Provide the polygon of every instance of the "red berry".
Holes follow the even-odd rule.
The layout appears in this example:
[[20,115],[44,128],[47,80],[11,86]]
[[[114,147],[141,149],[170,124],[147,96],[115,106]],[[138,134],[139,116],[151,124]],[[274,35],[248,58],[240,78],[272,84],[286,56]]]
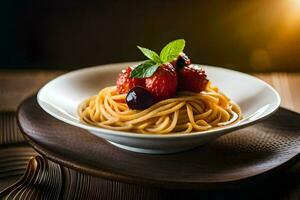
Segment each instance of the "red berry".
[[200,92],[204,90],[208,81],[206,78],[207,77],[204,70],[203,70],[197,65],[192,64],[182,68],[178,73],[178,89],[181,90],[196,92]]
[[183,53],[180,53],[178,57],[170,63],[178,70],[184,67],[185,66],[190,65],[191,63],[191,61],[186,54],[182,52]]
[[154,74],[150,77],[145,79],[146,90],[147,89],[148,89],[157,101],[158,101],[170,98],[174,96],[175,96],[177,87],[177,75],[174,67],[169,63],[160,66]]
[[145,85],[145,81],[144,79],[136,78],[130,78],[130,74],[132,70],[130,67],[127,67],[127,68],[121,71],[118,76],[117,83],[116,81],[117,89],[118,93],[122,94],[126,93],[132,88],[135,86],[140,86],[144,87]]

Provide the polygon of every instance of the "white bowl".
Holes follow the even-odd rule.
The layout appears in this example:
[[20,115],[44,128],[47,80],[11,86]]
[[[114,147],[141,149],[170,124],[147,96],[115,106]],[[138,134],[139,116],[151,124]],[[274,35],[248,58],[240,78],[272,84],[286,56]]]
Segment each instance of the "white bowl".
[[67,123],[84,129],[95,135],[104,139],[116,146],[131,151],[146,153],[158,153],[156,154],[178,152],[196,147],[234,130],[239,129],[259,121],[269,116],[276,111],[280,104],[280,97],[276,91],[268,84],[252,76],[239,72],[218,67],[207,66],[203,66],[213,86],[216,86],[230,98],[240,105],[243,115],[243,119],[238,123],[216,129],[212,129],[207,131],[181,134],[158,135],[144,134],[116,131],[96,127],[80,122],[77,112],[78,105],[84,100],[91,96],[96,94],[103,88],[107,86],[115,85],[117,75],[124,67],[137,64],[137,62],[132,63],[118,63],[82,69],[71,72],[58,77],[48,83],[38,92],[37,99],[40,106],[48,113],[58,119]]

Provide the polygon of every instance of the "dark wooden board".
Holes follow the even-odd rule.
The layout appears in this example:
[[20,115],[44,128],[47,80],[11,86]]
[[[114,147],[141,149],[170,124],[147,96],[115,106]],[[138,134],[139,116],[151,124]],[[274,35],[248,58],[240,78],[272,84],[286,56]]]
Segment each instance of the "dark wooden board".
[[89,174],[120,181],[161,187],[187,189],[204,189],[220,187],[230,187],[260,179],[264,179],[271,172],[275,172],[281,168],[297,161],[300,150],[300,115],[296,113],[280,108],[273,116],[263,122],[241,130],[230,133],[204,146],[185,152],[168,155],[150,155],[135,153],[123,150],[109,144],[103,140],[94,136],[83,130],[66,124],[57,120],[46,113],[38,106],[34,95],[20,106],[18,114],[18,121],[23,133],[33,147],[48,158],[64,165]]
[[[283,171],[260,183],[256,182],[252,187],[244,187],[240,189],[217,190],[203,191],[179,190],[171,190],[158,188],[148,187],[141,185],[129,184],[88,175],[60,165],[36,155],[33,149],[28,147],[24,143],[20,144],[20,139],[22,136],[15,122],[15,117],[16,113],[11,112],[7,113],[0,113],[0,119],[2,127],[0,130],[0,174],[5,175],[0,178],[0,199],[55,199],[58,195],[60,199],[108,199],[112,200],[125,199],[136,200],[140,199],[147,200],[161,200],[211,199],[231,199],[229,200],[238,199],[248,200],[257,199],[274,199],[299,200],[300,176],[299,170],[300,163],[288,170]],[[27,171],[24,170],[28,162]],[[25,163],[25,160],[30,161]]]
[[255,187],[250,187],[239,189],[231,189],[203,191],[179,190],[173,190],[157,188],[125,183],[104,179],[100,177],[94,177],[60,165],[49,160],[45,159],[40,156],[34,156],[29,162],[25,173],[23,177],[9,187],[2,191],[0,189],[0,199],[41,199],[45,200],[62,199],[77,199],[92,200],[96,199],[117,200],[180,200],[197,200],[201,199],[218,200],[222,199],[237,200],[270,199],[299,200],[299,173],[293,173],[291,169],[282,173],[277,177],[269,180],[260,184],[256,184]]

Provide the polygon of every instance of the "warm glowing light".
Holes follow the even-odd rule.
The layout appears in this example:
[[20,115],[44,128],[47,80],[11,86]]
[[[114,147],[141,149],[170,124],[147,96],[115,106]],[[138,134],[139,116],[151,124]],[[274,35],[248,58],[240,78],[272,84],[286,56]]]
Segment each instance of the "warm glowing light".
[[288,8],[286,12],[287,12],[287,20],[289,20],[292,26],[293,25],[296,23],[299,23],[300,21],[300,0],[291,0],[286,2],[290,5],[288,5]]
[[294,6],[298,9],[300,9],[300,0],[290,0],[293,2],[291,3],[295,5],[292,6]]

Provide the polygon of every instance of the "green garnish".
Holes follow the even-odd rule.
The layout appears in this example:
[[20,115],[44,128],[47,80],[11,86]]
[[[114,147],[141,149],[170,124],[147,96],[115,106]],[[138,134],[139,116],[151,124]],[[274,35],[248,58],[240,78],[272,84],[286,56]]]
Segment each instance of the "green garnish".
[[138,49],[148,58],[156,63],[161,63],[161,59],[160,57],[156,52],[149,49],[143,47],[137,46]]
[[178,56],[183,50],[185,46],[185,40],[183,39],[177,39],[179,40],[175,40],[169,43],[164,47],[160,53],[160,58],[163,63],[169,62],[173,60],[178,57]]
[[161,51],[159,55],[156,52],[146,48],[138,46],[136,47],[149,59],[144,62],[133,69],[130,75],[131,78],[142,78],[151,77],[155,72],[161,64],[167,63],[172,61],[178,57],[178,56],[183,50],[185,46],[185,40],[183,39],[177,39],[167,44]]
[[159,66],[155,62],[151,60],[148,60],[143,63],[135,67],[132,71],[130,75],[130,77],[143,78],[149,77],[152,76]]

